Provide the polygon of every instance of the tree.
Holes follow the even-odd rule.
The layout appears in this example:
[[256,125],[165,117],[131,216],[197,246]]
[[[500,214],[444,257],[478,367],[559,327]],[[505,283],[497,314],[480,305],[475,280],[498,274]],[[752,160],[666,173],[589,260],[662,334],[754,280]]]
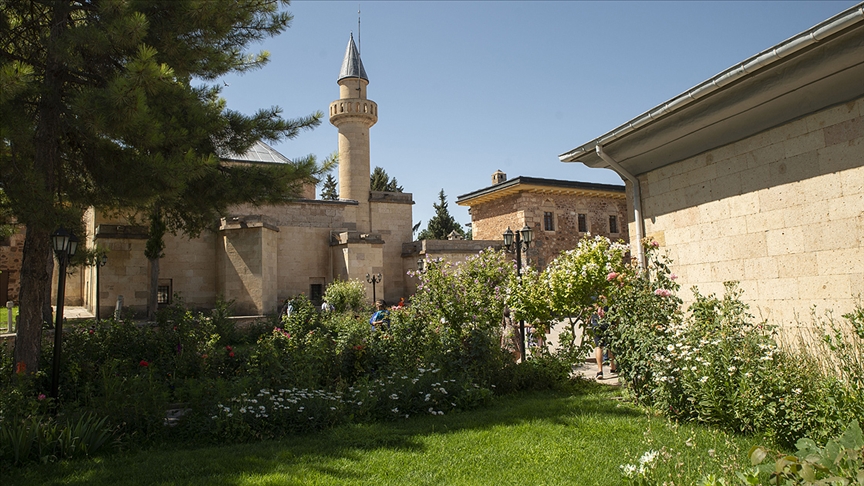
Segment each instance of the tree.
[[418,240],[429,239],[434,239],[443,240],[448,239],[449,234],[454,231],[459,235],[464,238],[465,234],[461,226],[449,212],[445,194],[442,188],[439,194],[439,202],[432,205],[435,210],[435,215],[429,221],[426,229],[422,230],[418,236]]
[[320,197],[323,200],[338,200],[337,183],[336,179],[333,175],[328,173],[324,182],[321,190]]
[[[83,210],[88,207],[140,210],[152,221],[175,211],[190,216],[177,227],[194,227],[190,222],[207,220],[230,199],[202,199],[201,206],[186,207],[195,191],[224,189],[228,180],[246,169],[221,166],[217,155],[224,152],[243,153],[258,140],[290,138],[321,123],[322,113],[285,121],[276,106],[248,116],[227,109],[219,94],[221,84],[194,86],[193,82],[212,82],[223,74],[259,68],[267,62],[267,53],[248,54],[246,46],[284,31],[292,16],[278,8],[288,0],[170,0],[53,0],[49,1],[3,0],[0,12],[0,182],[6,194],[9,211],[27,228],[22,259],[19,326],[15,349],[16,371],[37,371],[43,321],[42,306],[49,294],[51,261],[50,233],[59,226],[80,227]],[[297,176],[292,185],[313,177],[314,162],[282,169]],[[227,194],[234,198],[246,188]]]
[[395,177],[391,179],[383,168],[376,166],[373,170],[373,172],[370,177],[370,189],[374,191],[397,192],[403,192],[403,187],[399,186]]

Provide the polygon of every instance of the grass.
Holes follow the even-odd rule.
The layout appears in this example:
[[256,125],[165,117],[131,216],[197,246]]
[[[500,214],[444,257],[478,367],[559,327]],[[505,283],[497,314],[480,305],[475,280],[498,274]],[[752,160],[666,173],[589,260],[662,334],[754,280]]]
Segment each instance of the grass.
[[[9,325],[8,310],[5,306],[0,308],[0,330],[3,330],[5,332],[9,332]],[[12,308],[13,314],[13,321],[18,315],[18,307],[16,306]]]
[[519,484],[544,485],[599,485],[624,484],[620,465],[635,462],[648,449],[659,450],[661,459],[653,476],[668,484],[691,485],[708,472],[730,477],[728,467],[746,463],[746,453],[759,439],[738,437],[694,425],[676,425],[622,402],[617,389],[603,385],[589,384],[572,390],[528,393],[498,398],[493,406],[479,410],[434,417],[415,417],[399,422],[353,425],[277,441],[191,448],[172,447],[118,454],[90,460],[31,466],[3,473],[3,485],[218,485],[498,485]]

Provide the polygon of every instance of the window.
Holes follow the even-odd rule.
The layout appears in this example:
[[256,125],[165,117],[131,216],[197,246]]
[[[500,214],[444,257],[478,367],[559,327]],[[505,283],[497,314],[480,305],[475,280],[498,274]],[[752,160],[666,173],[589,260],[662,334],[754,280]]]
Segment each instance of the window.
[[171,281],[170,280],[166,281],[160,281],[157,287],[157,305],[171,305],[171,297],[172,293],[171,288]]
[[544,231],[555,231],[554,222],[554,212],[544,212]]
[[587,225],[587,215],[585,214],[580,213],[579,215],[578,213],[578,231],[584,233],[588,232]]
[[610,233],[619,233],[618,228],[617,217],[613,215],[609,215],[609,223]]
[[314,303],[319,303],[323,297],[323,284],[310,284],[310,292],[309,290],[310,300]]

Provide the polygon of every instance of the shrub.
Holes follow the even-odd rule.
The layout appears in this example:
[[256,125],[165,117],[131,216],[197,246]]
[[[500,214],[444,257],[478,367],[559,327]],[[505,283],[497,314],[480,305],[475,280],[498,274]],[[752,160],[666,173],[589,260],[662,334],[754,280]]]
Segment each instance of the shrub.
[[324,300],[333,306],[336,312],[358,312],[364,307],[365,295],[365,284],[359,280],[347,280],[349,281],[336,280],[328,285],[324,294]]
[[[795,454],[791,455],[781,452],[771,450],[761,446],[754,446],[749,453],[750,460],[755,467],[749,471],[735,473],[743,485],[769,484],[776,485],[825,484],[864,484],[864,437],[857,421],[852,421],[839,437],[827,440],[824,447],[819,447],[813,439],[803,438],[797,441]],[[763,463],[770,457],[774,457],[774,463]]]

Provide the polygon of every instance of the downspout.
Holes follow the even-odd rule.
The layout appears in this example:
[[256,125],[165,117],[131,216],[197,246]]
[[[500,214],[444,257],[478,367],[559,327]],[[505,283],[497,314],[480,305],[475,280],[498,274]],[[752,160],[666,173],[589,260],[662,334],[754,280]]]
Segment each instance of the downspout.
[[640,269],[646,270],[647,266],[642,241],[644,237],[644,222],[642,218],[641,197],[640,183],[636,177],[630,173],[603,151],[602,146],[597,143],[595,150],[598,156],[608,164],[620,175],[630,181],[633,189],[634,224],[635,222],[637,243],[636,247],[637,253],[637,259]]

